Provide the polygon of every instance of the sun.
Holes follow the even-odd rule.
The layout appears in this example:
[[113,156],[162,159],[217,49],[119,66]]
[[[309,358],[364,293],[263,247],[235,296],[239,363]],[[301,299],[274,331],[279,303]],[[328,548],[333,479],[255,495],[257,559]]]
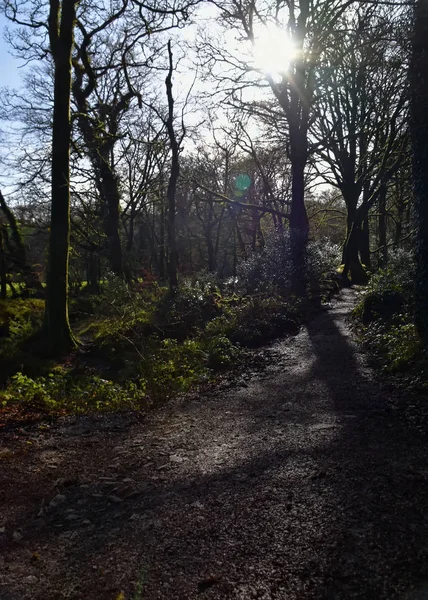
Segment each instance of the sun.
[[296,56],[297,50],[287,32],[275,26],[269,26],[263,28],[256,37],[253,45],[252,52],[254,66],[264,72],[272,75],[283,74],[289,70],[290,64]]

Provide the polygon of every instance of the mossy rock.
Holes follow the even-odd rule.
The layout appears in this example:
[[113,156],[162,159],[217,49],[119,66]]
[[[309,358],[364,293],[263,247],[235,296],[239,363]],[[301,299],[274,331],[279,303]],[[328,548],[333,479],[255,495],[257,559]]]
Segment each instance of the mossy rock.
[[362,319],[365,326],[372,322],[380,319],[386,321],[390,321],[403,312],[405,305],[405,297],[400,293],[393,290],[385,290],[381,292],[373,292],[367,295],[363,302],[363,310]]

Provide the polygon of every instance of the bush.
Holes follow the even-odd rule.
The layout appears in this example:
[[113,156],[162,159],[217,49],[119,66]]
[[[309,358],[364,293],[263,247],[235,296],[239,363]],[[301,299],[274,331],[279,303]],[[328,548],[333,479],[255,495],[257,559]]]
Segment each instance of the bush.
[[379,319],[386,321],[390,321],[400,316],[405,307],[405,298],[400,292],[392,290],[384,290],[381,292],[368,292],[363,301],[362,312],[362,320],[364,325],[367,325],[372,322]]
[[207,354],[207,367],[215,371],[228,367],[238,355],[239,351],[238,347],[232,343],[228,337],[220,334],[221,335],[216,335],[208,339],[205,343],[204,348]]
[[232,343],[250,347],[259,345],[285,333],[297,333],[301,320],[301,315],[296,304],[293,308],[278,296],[266,298],[259,296],[252,296],[242,299],[241,304],[225,309],[223,315],[211,321],[207,326],[205,331],[207,336],[227,336]]
[[422,350],[413,321],[414,303],[414,261],[411,253],[400,250],[391,254],[387,268],[379,270],[371,279],[362,299],[354,310],[354,319],[359,323],[361,338],[364,344],[371,354],[385,370],[390,372],[410,368],[420,360]]
[[367,292],[381,293],[385,291],[392,291],[400,293],[404,298],[410,311],[412,309],[414,301],[414,290],[415,264],[413,256],[410,252],[402,250],[396,250],[390,254],[388,265],[385,269],[381,269],[371,277],[367,288]]
[[[277,231],[268,239],[262,252],[254,253],[238,267],[238,281],[245,292],[250,294],[258,292],[266,293],[270,291],[283,297],[289,297],[293,273],[292,254],[292,244],[288,230],[284,231]],[[339,263],[339,247],[328,240],[320,240],[315,242],[311,242],[307,245],[305,257],[303,278],[309,286],[319,282],[323,275],[334,268]]]
[[0,357],[10,359],[20,351],[22,344],[29,339],[41,329],[43,323],[44,311],[44,301],[40,299],[16,299],[12,300],[0,301],[0,337],[1,341],[0,350]]
[[56,413],[63,411],[78,413],[85,413],[93,411],[108,411],[120,409],[138,409],[145,400],[145,382],[130,382],[125,385],[120,385],[94,375],[82,375],[77,378],[70,373],[63,373],[59,371],[50,373],[47,377],[30,378],[20,372],[13,376],[10,384],[2,395],[4,405],[11,403],[20,403],[25,411],[44,413]]
[[152,402],[160,402],[187,391],[195,384],[205,379],[208,375],[206,354],[200,342],[196,340],[186,340],[182,343],[170,338],[162,340],[151,338],[150,345],[144,358],[138,365],[138,370],[147,383],[147,392]]
[[208,322],[220,314],[223,300],[220,290],[214,279],[203,274],[202,276],[192,281],[186,281],[174,296],[166,295],[153,316],[154,327],[165,337],[183,340],[190,336],[196,335],[198,330],[203,328]]

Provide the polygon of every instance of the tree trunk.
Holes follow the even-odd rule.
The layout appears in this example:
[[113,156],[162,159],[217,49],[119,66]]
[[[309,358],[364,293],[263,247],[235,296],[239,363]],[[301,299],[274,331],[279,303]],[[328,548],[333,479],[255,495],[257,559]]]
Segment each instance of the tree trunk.
[[163,196],[161,199],[160,219],[159,250],[159,275],[161,279],[165,279],[165,248],[166,244],[165,235],[165,204]]
[[168,118],[166,124],[170,142],[171,152],[172,152],[170,174],[167,191],[168,212],[167,219],[167,224],[169,248],[168,272],[169,280],[169,287],[171,292],[175,292],[178,286],[178,258],[176,236],[176,189],[180,171],[179,156],[179,144],[177,140],[174,128],[174,102],[172,90],[173,57],[171,47],[171,41],[168,42],[169,71],[165,81],[167,93],[168,105]]
[[289,221],[290,229],[292,269],[292,280],[291,285],[293,293],[299,296],[303,296],[306,290],[305,261],[306,249],[309,232],[309,221],[307,215],[304,199],[305,185],[304,178],[307,155],[307,143],[306,134],[302,133],[299,128],[290,128],[291,161],[292,192],[290,218]]
[[405,203],[404,192],[402,182],[397,181],[395,188],[396,194],[396,201],[397,213],[395,226],[394,241],[394,249],[397,249],[399,246],[401,241],[403,226],[403,220],[405,208]]
[[214,245],[211,236],[211,229],[208,224],[208,226],[204,228],[205,232],[205,236],[207,249],[207,256],[208,260],[207,262],[208,272],[212,273],[215,272],[216,267],[215,262],[214,249]]
[[48,342],[52,350],[56,353],[73,348],[76,343],[70,328],[68,312],[68,270],[70,227],[70,175],[69,153],[71,134],[70,113],[71,61],[76,4],[74,0],[63,0],[61,7],[55,0],[50,0],[49,33],[54,61],[54,105],[52,131],[52,185],[51,222],[48,259],[47,290],[45,316],[45,324]]
[[20,272],[27,288],[40,292],[43,292],[43,287],[37,275],[28,263],[25,245],[20,232],[18,224],[13,213],[7,204],[0,190],[0,207],[7,220],[11,231],[12,239],[16,248],[16,265]]
[[342,264],[345,264],[346,260],[346,256],[345,253],[347,241],[351,233],[352,228],[355,220],[358,200],[358,192],[353,186],[347,185],[349,186],[344,187],[342,191],[343,196],[346,206],[347,212],[347,216],[346,220],[347,224],[346,235],[343,245],[342,256]]
[[[110,119],[109,135],[100,135],[100,126],[98,130],[94,119],[89,116],[90,110],[88,103],[88,98],[91,92],[83,88],[83,71],[75,66],[75,79],[73,85],[73,95],[78,108],[78,115],[77,122],[88,150],[89,159],[95,172],[96,183],[103,205],[104,218],[103,227],[106,238],[107,256],[111,269],[116,276],[123,278],[124,274],[122,245],[120,237],[120,195],[119,179],[112,164],[112,153],[116,138],[118,123],[117,113],[111,109],[108,115],[103,115],[104,125],[107,118]],[[92,83],[86,87],[92,90],[96,85],[96,79],[93,74],[86,73]],[[123,97],[120,102],[124,101]]]
[[2,229],[0,225],[0,299],[5,300],[7,296],[7,286],[6,267],[6,263],[5,250],[3,240]]
[[214,252],[214,264],[217,265],[218,261],[219,250],[221,234],[222,230],[223,219],[225,210],[225,206],[222,207],[217,227],[216,238]]
[[369,219],[367,215],[362,224],[360,240],[360,250],[361,262],[366,268],[370,269],[371,265],[370,246],[370,242]]
[[387,264],[388,259],[387,240],[387,231],[386,208],[386,199],[387,189],[385,185],[382,185],[379,194],[379,215],[378,219],[379,239],[379,255],[378,264],[379,268],[384,268]]
[[368,280],[367,275],[360,261],[359,253],[362,224],[357,220],[355,220],[350,233],[346,242],[344,254],[345,256],[343,275],[346,279],[350,274],[351,283],[356,284],[366,284]]
[[358,199],[361,193],[361,189],[356,188],[355,185],[349,185],[342,190],[347,208],[347,237],[343,248],[342,261],[344,265],[343,275],[346,279],[350,274],[351,282],[357,284],[363,284],[367,283],[367,276],[361,263],[359,252],[362,244],[361,237],[362,239],[363,224],[364,220],[368,218],[368,211],[361,209],[366,206],[364,203],[357,209]]
[[98,275],[99,268],[96,255],[91,251],[87,260],[87,282],[88,290],[92,293],[98,294],[100,290],[99,284]]
[[120,195],[117,177],[115,175],[105,159],[100,165],[101,183],[102,193],[105,203],[105,208],[104,229],[107,239],[107,254],[110,265],[113,272],[117,277],[123,278],[124,274],[122,247],[119,231],[120,223]]
[[235,223],[233,238],[233,254],[232,273],[233,277],[236,277],[237,271],[237,245],[236,241],[237,233],[237,227]]
[[416,257],[417,268],[416,273],[416,305],[415,320],[417,329],[423,343],[428,346],[428,167],[428,35],[428,0],[418,0],[415,9],[410,72],[411,102],[411,128],[413,151],[413,174],[415,209],[416,213],[418,230],[417,234]]

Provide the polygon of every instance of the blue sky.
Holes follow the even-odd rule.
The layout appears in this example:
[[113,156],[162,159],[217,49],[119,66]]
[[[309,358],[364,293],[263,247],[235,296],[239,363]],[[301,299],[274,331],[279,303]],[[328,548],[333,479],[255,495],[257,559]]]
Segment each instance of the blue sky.
[[5,26],[9,23],[3,15],[0,15],[0,87],[6,86],[17,87],[20,83],[20,68],[19,70],[20,61],[16,60],[10,55],[10,51],[8,45],[4,40],[4,36]]

